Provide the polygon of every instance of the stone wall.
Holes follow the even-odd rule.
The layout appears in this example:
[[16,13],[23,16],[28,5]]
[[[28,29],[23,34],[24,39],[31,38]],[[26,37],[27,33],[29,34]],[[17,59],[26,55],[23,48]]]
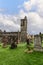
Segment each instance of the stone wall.
[[[8,39],[7,37],[8,40],[8,43],[10,43],[10,40],[13,36],[15,40],[16,37],[18,40],[18,32],[1,32],[0,35],[0,42],[2,42],[2,38],[5,36],[6,37],[7,35]],[[19,33],[19,41],[20,39],[20,31]]]

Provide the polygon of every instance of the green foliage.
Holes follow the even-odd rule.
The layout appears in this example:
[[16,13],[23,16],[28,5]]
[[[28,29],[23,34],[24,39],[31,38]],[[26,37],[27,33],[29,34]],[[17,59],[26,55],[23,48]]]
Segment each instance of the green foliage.
[[18,47],[15,49],[9,49],[9,45],[7,48],[2,48],[0,45],[0,65],[43,65],[43,52],[37,52],[29,53],[29,54],[24,52],[26,48],[26,44],[22,43],[24,44],[18,44]]

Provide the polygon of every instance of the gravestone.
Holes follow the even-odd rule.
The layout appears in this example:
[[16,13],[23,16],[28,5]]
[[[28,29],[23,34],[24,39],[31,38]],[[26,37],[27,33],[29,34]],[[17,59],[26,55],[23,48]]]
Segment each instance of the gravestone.
[[8,41],[7,36],[4,36],[2,40],[3,46],[3,48],[6,48],[7,47],[7,43]]
[[11,45],[10,49],[18,48],[17,47],[16,37],[12,37],[11,40]]
[[34,50],[37,51],[43,51],[43,48],[42,47],[40,35],[35,35],[34,38]]

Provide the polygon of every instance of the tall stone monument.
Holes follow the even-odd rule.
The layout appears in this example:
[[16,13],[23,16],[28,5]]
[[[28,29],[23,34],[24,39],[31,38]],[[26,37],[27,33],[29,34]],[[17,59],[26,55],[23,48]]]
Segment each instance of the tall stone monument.
[[24,19],[21,19],[21,41],[24,42],[26,41],[27,31],[27,18],[26,15]]
[[42,47],[40,35],[35,35],[34,38],[34,50],[37,51],[43,51],[43,48]]

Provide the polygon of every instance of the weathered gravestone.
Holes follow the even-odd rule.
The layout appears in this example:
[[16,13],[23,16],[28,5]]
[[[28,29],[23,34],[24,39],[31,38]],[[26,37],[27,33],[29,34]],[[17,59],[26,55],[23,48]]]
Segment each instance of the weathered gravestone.
[[2,38],[3,48],[7,47],[7,43],[8,41],[7,36],[5,36]]
[[40,35],[35,35],[34,38],[34,50],[37,51],[43,51],[43,48],[42,47]]
[[12,49],[17,48],[17,44],[16,39],[17,38],[13,37],[11,39],[11,45],[10,49]]

